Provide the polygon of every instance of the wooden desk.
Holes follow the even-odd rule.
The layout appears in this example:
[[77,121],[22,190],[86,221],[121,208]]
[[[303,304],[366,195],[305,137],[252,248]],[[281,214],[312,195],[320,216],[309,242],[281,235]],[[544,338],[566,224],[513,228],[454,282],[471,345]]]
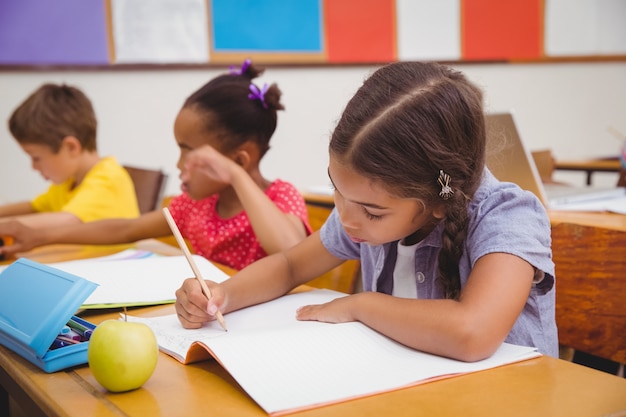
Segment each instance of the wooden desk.
[[[626,380],[562,360],[546,357],[536,359],[481,372],[429,383],[384,394],[301,412],[295,415],[312,417],[377,415],[396,416],[477,416],[496,415],[517,416],[542,415],[555,417],[616,415],[621,410],[626,414]],[[156,372],[141,389],[121,394],[107,393],[95,380],[88,367],[84,366],[48,375],[20,357],[0,346],[0,382],[21,404],[25,413],[30,416],[48,415],[59,416],[133,416],[160,415],[168,417],[198,415],[225,416],[261,416],[266,415],[247,395],[224,369],[213,360],[189,365],[183,365],[164,354],[160,354]],[[153,315],[173,312],[171,305],[135,310],[132,314]],[[96,323],[116,315],[110,312],[92,315],[87,318]]]
[[[311,417],[365,415],[414,416],[475,416],[498,415],[514,416],[543,415],[556,417],[563,416],[626,416],[626,380],[555,358],[543,357],[515,364],[334,405],[301,412],[295,415]],[[106,392],[97,382],[86,365],[51,374],[46,373],[6,348],[0,346],[0,385],[20,406],[22,412],[29,416],[142,416],[149,415],[174,417],[196,415],[227,416],[262,416],[266,415],[247,395],[224,369],[214,361],[206,361],[185,366],[165,354],[160,354],[155,372],[142,388],[131,392],[114,394]],[[82,315],[95,324],[107,319],[117,317],[119,309],[86,311]],[[173,313],[173,305],[130,309],[130,314],[150,316]],[[71,253],[69,246],[36,250],[32,257],[62,253],[56,261],[67,260]],[[158,242],[151,241],[139,246],[171,250]],[[95,250],[91,248],[89,254],[96,256]]]
[[591,186],[592,180],[592,176],[594,172],[619,172],[621,168],[621,164],[618,157],[610,157],[608,158],[604,158],[584,160],[556,160],[555,163],[554,169],[558,170],[575,171],[581,171],[586,172],[586,184]]
[[616,213],[602,212],[589,212],[560,210],[548,210],[548,213],[552,226],[561,223],[571,223],[588,226],[598,227],[622,231],[626,231],[626,215]]

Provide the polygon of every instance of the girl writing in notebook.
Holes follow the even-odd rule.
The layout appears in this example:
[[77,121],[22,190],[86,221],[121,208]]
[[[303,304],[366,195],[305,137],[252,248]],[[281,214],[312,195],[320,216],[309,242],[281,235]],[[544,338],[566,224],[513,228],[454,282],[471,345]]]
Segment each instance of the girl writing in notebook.
[[500,183],[485,167],[485,129],[481,91],[459,72],[434,63],[404,62],[382,67],[367,80],[347,105],[330,141],[328,174],[334,186],[335,208],[322,229],[295,246],[256,262],[221,284],[209,283],[212,295],[209,301],[201,292],[197,280],[186,280],[177,292],[176,311],[184,328],[197,328],[220,312],[225,313],[276,298],[351,258],[361,260],[363,291],[322,305],[301,306],[296,318],[334,323],[359,321],[403,344],[422,351],[466,361],[476,361],[490,356],[503,342],[536,347],[544,354],[558,356],[557,332],[554,317],[554,266],[551,258],[550,225],[545,210],[535,196],[510,183]]
[[[178,167],[182,172],[181,176],[183,193],[170,201],[169,209],[181,233],[189,242],[194,252],[220,264],[239,269],[269,254],[281,251],[304,239],[311,231],[304,199],[292,184],[278,179],[271,181],[262,176],[259,165],[277,125],[277,111],[285,109],[280,101],[281,92],[276,84],[260,87],[251,82],[263,72],[248,60],[240,68],[216,77],[187,98],[175,120],[174,133],[180,152]],[[0,225],[0,235],[14,235],[14,245],[0,247],[0,253],[10,254],[50,243],[110,244],[133,242],[142,239],[168,236],[172,233],[160,209],[133,219],[112,219],[88,223],[75,227],[31,229],[16,222]],[[192,170],[183,170],[186,163]]]

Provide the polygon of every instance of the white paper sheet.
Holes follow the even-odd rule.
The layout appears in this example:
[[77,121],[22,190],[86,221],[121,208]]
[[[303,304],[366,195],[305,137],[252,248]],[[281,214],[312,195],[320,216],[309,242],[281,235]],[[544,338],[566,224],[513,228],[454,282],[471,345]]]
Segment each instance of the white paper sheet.
[[209,63],[209,36],[206,0],[111,0],[113,36],[115,44],[116,63]]
[[[99,285],[81,306],[83,309],[168,303],[175,301],[175,292],[180,286],[184,279],[194,276],[190,266],[184,256],[148,256],[144,253],[126,251],[108,257],[96,258],[47,264],[51,266],[81,277]],[[204,278],[217,282],[221,282],[227,279],[228,275],[201,256],[193,255],[196,263]],[[142,258],[133,258],[139,254]]]
[[597,200],[580,203],[571,203],[554,206],[554,210],[573,211],[584,211],[599,212],[606,211],[621,214],[626,214],[626,197],[622,198],[617,198]]

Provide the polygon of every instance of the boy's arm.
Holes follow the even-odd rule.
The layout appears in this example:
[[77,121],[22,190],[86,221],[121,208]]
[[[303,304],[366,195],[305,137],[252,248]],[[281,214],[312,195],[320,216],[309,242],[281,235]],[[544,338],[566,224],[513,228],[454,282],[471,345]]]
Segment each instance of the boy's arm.
[[59,243],[107,245],[111,244],[130,243],[144,239],[168,236],[172,233],[161,211],[152,211],[137,218],[129,219],[109,219],[60,227],[33,228],[16,221],[0,222],[0,236],[7,235],[14,237],[14,244],[0,248],[0,252],[9,255],[30,250],[36,247],[48,244]]
[[23,202],[13,203],[0,206],[0,218],[7,217],[22,215],[31,214],[36,212],[29,201],[25,201]]
[[82,222],[74,214],[66,212],[33,212],[33,213],[9,217],[1,220],[15,220],[29,227],[34,228],[61,227],[81,224]]

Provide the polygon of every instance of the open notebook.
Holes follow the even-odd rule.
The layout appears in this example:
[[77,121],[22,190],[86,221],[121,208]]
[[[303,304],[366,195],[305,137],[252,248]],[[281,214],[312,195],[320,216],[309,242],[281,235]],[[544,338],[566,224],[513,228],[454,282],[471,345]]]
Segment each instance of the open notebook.
[[227,314],[228,332],[224,332],[215,321],[199,329],[183,329],[175,314],[151,318],[128,316],[128,321],[143,322],[150,326],[156,335],[160,350],[185,364],[213,357],[222,365],[259,406],[271,416],[275,416],[395,390],[436,380],[484,370],[541,356],[535,348],[504,343],[491,357],[475,362],[463,362],[414,350],[392,340],[359,322],[334,324],[311,321],[298,321],[295,316],[297,308],[304,305],[325,303],[347,294],[321,289],[292,294]]
[[512,113],[494,113],[485,115],[487,138],[487,165],[490,170],[499,180],[516,183],[522,188],[534,193],[547,208],[558,209],[577,208],[595,210],[609,209],[603,203],[610,201],[626,203],[626,189],[622,187],[593,187],[585,186],[581,187],[556,184],[546,184],[542,182],[533,158],[530,152],[526,147],[520,135]]

